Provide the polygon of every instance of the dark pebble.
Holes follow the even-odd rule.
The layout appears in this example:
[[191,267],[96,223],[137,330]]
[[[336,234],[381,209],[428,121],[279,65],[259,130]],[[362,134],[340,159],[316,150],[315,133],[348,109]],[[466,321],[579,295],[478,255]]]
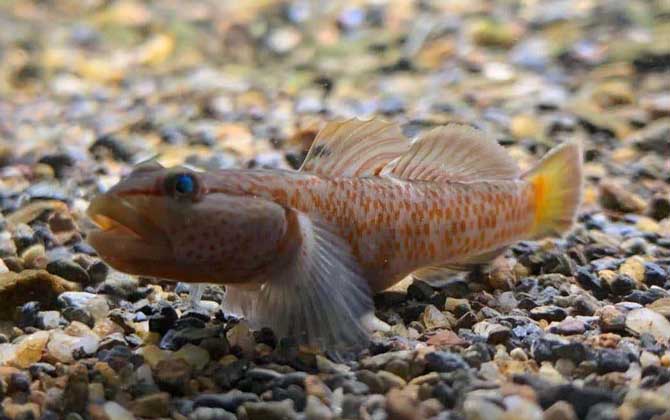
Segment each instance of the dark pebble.
[[534,308],[530,310],[530,317],[535,320],[539,320],[544,319],[550,321],[560,321],[567,317],[567,311],[564,309],[557,306],[549,305],[544,306],[539,306]]
[[57,275],[65,279],[76,283],[85,285],[90,283],[90,277],[86,270],[72,260],[60,259],[48,263],[46,267],[47,271],[52,274]]
[[629,369],[630,363],[628,357],[624,352],[612,349],[603,349],[598,352],[596,361],[597,363],[598,372],[602,374],[612,372],[624,372]]
[[7,393],[10,394],[22,392],[23,393],[30,393],[31,378],[27,375],[23,373],[14,373],[10,375],[7,385]]
[[123,143],[122,143],[115,137],[111,135],[105,135],[98,138],[89,148],[89,152],[95,155],[99,153],[99,151],[104,150],[112,155],[114,159],[125,162],[129,162],[132,158],[132,154]]
[[534,388],[538,394],[538,401],[543,408],[546,409],[558,401],[565,401],[572,405],[578,417],[583,419],[587,414],[593,405],[603,403],[615,403],[618,399],[616,395],[611,391],[604,389],[592,387],[578,387],[571,384],[566,384],[553,386],[544,384],[538,386],[532,379],[529,384]]
[[470,291],[469,285],[465,280],[461,279],[450,279],[440,286],[440,290],[448,296],[455,298],[462,298],[468,295]]
[[411,299],[415,299],[422,302],[428,302],[436,291],[427,283],[423,281],[415,279],[410,285],[407,290],[407,297]]
[[249,361],[243,359],[239,359],[224,366],[218,366],[213,373],[213,381],[219,386],[224,389],[231,389],[244,377],[246,372],[250,367]]
[[211,359],[217,360],[226,355],[230,353],[230,345],[225,337],[209,337],[203,339],[198,345],[209,352]]
[[32,364],[29,368],[29,371],[33,379],[37,379],[40,374],[45,374],[51,376],[55,375],[57,371],[56,367],[51,364],[42,362]]
[[576,280],[584,289],[593,291],[596,298],[604,298],[607,294],[607,293],[601,281],[594,272],[584,267],[579,267],[576,272]]
[[168,304],[159,304],[156,312],[149,317],[149,330],[152,332],[156,332],[160,334],[165,334],[169,329],[173,327],[179,317],[175,309]]
[[37,326],[38,315],[40,308],[40,303],[36,301],[30,301],[21,306],[21,307],[17,324],[18,327],[24,329],[27,327],[32,327]]
[[109,268],[104,262],[100,261],[96,261],[89,266],[87,270],[87,273],[92,284],[98,284],[104,282],[109,272]]
[[449,372],[460,369],[468,369],[469,365],[465,361],[461,355],[454,353],[440,351],[436,351],[431,353],[426,354],[425,359],[427,371],[445,372]]
[[576,363],[579,363],[587,358],[587,349],[583,344],[576,342],[568,342],[548,337],[542,337],[532,342],[531,350],[532,357],[538,362],[549,361],[554,361],[560,358],[564,358],[569,359]]
[[42,163],[47,165],[51,167],[54,171],[55,176],[58,178],[62,178],[66,174],[67,170],[71,168],[75,162],[72,156],[65,153],[56,153],[43,156],[39,159],[38,163]]
[[433,397],[439,400],[445,408],[450,409],[454,408],[458,400],[458,394],[454,390],[454,389],[444,382],[440,382],[434,386],[433,391]]
[[619,274],[609,285],[611,291],[616,295],[621,296],[625,295],[629,293],[636,288],[636,284],[634,279],[629,276],[624,274]]
[[644,282],[648,285],[652,286],[654,285],[662,287],[666,281],[670,280],[670,276],[666,270],[657,264],[649,262],[644,264],[645,271],[644,276]]
[[232,412],[236,412],[239,406],[246,402],[252,402],[259,401],[259,398],[256,394],[241,392],[237,390],[233,390],[226,393],[218,394],[201,394],[194,399],[194,409],[201,407],[207,407],[220,408]]
[[634,302],[643,305],[647,305],[652,303],[659,299],[663,298],[668,297],[668,292],[660,288],[651,288],[645,291],[639,290],[635,290],[631,293],[625,296],[625,300],[630,302]]
[[92,328],[95,324],[95,320],[91,314],[87,311],[83,309],[79,308],[71,307],[66,307],[62,312],[63,317],[67,320],[71,322],[76,321],[83,323]]

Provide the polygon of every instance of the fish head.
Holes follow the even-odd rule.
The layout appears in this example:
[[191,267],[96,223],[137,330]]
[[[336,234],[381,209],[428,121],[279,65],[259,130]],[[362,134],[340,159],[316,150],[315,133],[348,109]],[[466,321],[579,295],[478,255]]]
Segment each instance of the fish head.
[[225,175],[199,172],[184,167],[166,168],[154,162],[139,166],[107,192],[94,197],[86,213],[98,228],[89,233],[87,239],[103,260],[116,269],[127,273],[186,282],[238,283],[248,281],[265,273],[285,251],[288,226],[285,209],[271,200],[257,196],[239,187],[235,170]]

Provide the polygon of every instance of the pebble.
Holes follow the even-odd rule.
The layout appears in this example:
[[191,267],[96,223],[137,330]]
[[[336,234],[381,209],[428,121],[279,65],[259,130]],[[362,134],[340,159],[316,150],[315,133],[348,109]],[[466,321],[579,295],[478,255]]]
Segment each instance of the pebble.
[[132,412],[135,416],[150,418],[167,417],[170,413],[170,394],[163,392],[158,392],[137,398],[133,401],[130,407]]
[[450,324],[449,320],[445,314],[438,309],[432,305],[428,305],[425,309],[421,318],[422,321],[427,329],[449,328]]
[[71,260],[62,259],[49,262],[46,266],[46,270],[50,273],[61,277],[72,282],[85,285],[90,284],[90,278],[88,272],[78,264]]
[[236,412],[239,407],[246,402],[258,402],[259,398],[256,394],[244,392],[237,390],[232,390],[228,392],[220,394],[202,394],[197,396],[194,400],[194,408],[203,407],[221,408],[231,412]]
[[42,358],[43,352],[50,338],[50,334],[45,331],[38,331],[28,335],[24,336],[14,343],[8,343],[0,344],[0,364],[26,369],[35,363],[39,362]]
[[71,363],[76,359],[80,358],[86,355],[91,355],[97,352],[99,344],[99,338],[87,326],[75,321],[69,326],[76,325],[77,331],[72,331],[72,335],[58,330],[52,331],[47,345],[48,355],[57,361],[64,363]]
[[510,335],[511,332],[510,329],[502,325],[493,323],[486,321],[481,321],[473,326],[474,333],[479,335],[492,344],[496,344],[504,342]]
[[272,402],[247,402],[242,405],[242,407],[246,415],[249,420],[290,420],[297,419],[298,417],[291,400],[282,400],[284,401]]
[[191,378],[192,374],[192,368],[183,358],[179,358],[175,359],[167,359],[159,361],[156,365],[154,371],[154,378],[158,386],[167,391],[179,394],[183,394],[188,386],[188,382]]
[[625,323],[626,327],[638,334],[648,333],[654,336],[658,342],[665,343],[670,339],[670,322],[662,315],[650,309],[644,308],[631,310],[626,316],[626,320]]
[[119,404],[113,401],[109,401],[104,404],[104,412],[110,420],[134,420],[135,416],[129,411]]
[[210,356],[208,352],[204,349],[198,346],[191,344],[186,344],[180,349],[172,355],[173,358],[178,359],[180,358],[184,360],[195,370],[202,370],[207,364],[210,360]]
[[0,273],[0,300],[3,304],[0,308],[0,319],[8,319],[12,318],[15,308],[35,299],[38,301],[42,309],[52,309],[57,296],[67,293],[77,288],[75,284],[42,270],[24,270],[19,273],[12,272]]

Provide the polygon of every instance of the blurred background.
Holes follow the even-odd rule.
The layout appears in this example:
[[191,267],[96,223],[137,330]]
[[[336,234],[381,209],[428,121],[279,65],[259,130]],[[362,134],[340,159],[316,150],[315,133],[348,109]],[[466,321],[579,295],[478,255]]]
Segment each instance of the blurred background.
[[[318,128],[327,119],[380,116],[398,121],[409,136],[436,125],[456,120],[485,128],[510,149],[523,167],[567,136],[582,137],[586,145],[589,177],[595,180],[620,173],[619,165],[639,165],[637,170],[666,176],[670,170],[658,154],[648,156],[647,150],[665,151],[670,111],[670,1],[527,0],[383,1],[138,1],[134,0],[42,1],[0,0],[0,162],[37,162],[46,155],[58,153],[56,172],[109,158],[110,183],[132,163],[157,155],[165,165],[186,163],[210,169],[235,166],[298,167]],[[596,198],[593,191],[587,195],[587,204]]]

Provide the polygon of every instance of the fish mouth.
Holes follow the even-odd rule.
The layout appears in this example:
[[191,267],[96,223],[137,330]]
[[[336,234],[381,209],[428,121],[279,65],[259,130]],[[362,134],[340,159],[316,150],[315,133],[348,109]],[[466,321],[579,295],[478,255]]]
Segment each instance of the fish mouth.
[[117,269],[122,269],[127,272],[133,272],[129,268],[133,261],[161,261],[171,258],[173,254],[171,244],[167,236],[144,210],[149,208],[138,200],[126,199],[115,194],[108,193],[94,197],[87,210],[87,216],[98,227],[87,234],[87,242],[97,251],[101,258]]

